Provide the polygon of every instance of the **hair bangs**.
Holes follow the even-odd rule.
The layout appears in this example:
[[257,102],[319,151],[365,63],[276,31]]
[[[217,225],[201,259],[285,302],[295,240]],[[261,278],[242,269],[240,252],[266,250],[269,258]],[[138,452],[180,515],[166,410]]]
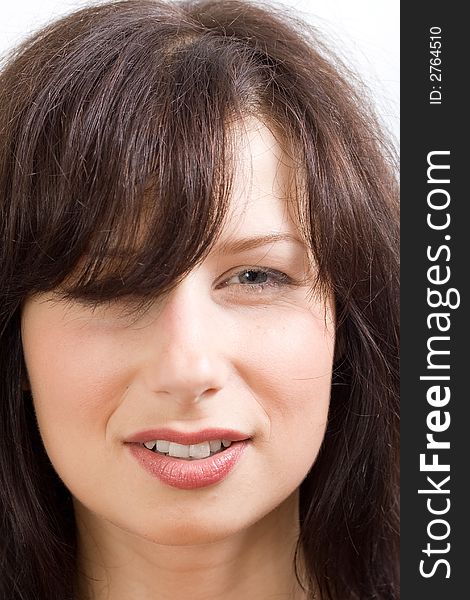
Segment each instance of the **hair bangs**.
[[33,263],[24,264],[30,272],[28,285],[30,293],[60,289],[64,296],[98,302],[124,296],[150,298],[167,291],[205,256],[219,235],[227,213],[232,177],[235,138],[230,124],[239,110],[226,65],[227,56],[207,41],[190,40],[186,45],[180,43],[171,53],[145,55],[149,60],[134,72],[133,68],[140,59],[132,45],[123,43],[114,57],[102,62],[91,54],[78,67],[88,73],[67,89],[57,90],[60,78],[49,87],[55,90],[41,123],[36,119],[34,148],[30,150],[33,173],[30,194],[20,193],[32,203],[26,213],[31,222],[26,229],[35,232],[28,246],[35,249]]

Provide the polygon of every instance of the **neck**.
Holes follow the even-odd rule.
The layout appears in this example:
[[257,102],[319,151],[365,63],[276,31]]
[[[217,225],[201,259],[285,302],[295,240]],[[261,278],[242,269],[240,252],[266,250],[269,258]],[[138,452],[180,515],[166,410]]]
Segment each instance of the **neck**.
[[269,597],[285,600],[305,600],[294,574],[294,553],[299,531],[298,526],[298,491],[258,522],[228,538],[201,545],[185,546],[174,546],[162,545],[137,537],[89,513],[80,505],[76,504],[79,544],[80,600],[129,600],[185,600],[190,597],[194,600],[238,600],[245,597],[251,600],[264,600]]

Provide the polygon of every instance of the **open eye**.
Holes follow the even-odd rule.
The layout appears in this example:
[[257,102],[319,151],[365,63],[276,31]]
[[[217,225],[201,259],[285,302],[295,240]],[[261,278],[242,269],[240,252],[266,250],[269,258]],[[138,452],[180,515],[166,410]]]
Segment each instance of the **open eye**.
[[259,292],[267,289],[272,290],[283,286],[290,285],[294,283],[290,277],[284,273],[279,271],[260,267],[247,267],[234,274],[223,282],[220,287],[236,286],[240,288],[245,288],[242,293],[249,293],[254,291]]

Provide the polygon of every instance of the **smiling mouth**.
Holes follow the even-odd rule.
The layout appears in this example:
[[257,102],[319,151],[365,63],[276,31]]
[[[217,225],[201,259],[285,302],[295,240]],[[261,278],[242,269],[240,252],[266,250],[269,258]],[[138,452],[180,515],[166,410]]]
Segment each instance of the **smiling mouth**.
[[171,442],[167,440],[153,440],[140,444],[150,451],[157,454],[183,460],[190,461],[203,459],[211,457],[224,451],[231,446],[232,441],[224,439],[218,439],[188,445]]

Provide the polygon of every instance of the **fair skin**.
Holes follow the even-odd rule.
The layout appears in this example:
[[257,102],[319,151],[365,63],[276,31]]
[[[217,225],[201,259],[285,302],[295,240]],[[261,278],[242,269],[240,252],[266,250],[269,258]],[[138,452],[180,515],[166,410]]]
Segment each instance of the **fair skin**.
[[[249,120],[241,137],[231,201],[231,216],[211,253],[165,299],[157,300],[139,319],[124,318],[117,305],[96,308],[57,300],[51,292],[27,300],[22,314],[22,335],[26,365],[41,436],[53,466],[73,496],[78,528],[80,571],[93,579],[80,578],[82,593],[95,600],[176,600],[303,599],[295,579],[292,560],[298,533],[298,488],[315,460],[325,433],[329,403],[334,345],[333,300],[311,293],[312,261],[295,224],[286,207],[292,167],[273,134],[259,121]],[[210,427],[234,428],[247,433],[251,441],[235,469],[221,482],[197,489],[176,489],[157,480],[137,465],[123,441],[136,431],[167,426],[187,433]],[[233,246],[237,241],[284,233],[285,238],[243,248]],[[243,279],[244,272],[255,269],[262,271],[255,279],[269,284],[263,288]]]

